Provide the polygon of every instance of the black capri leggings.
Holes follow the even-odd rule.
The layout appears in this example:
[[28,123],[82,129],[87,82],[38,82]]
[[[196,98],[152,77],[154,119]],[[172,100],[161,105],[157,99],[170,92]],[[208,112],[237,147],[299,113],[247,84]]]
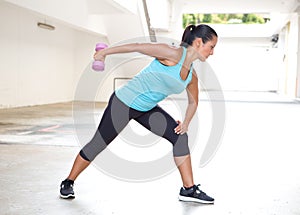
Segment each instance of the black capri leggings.
[[114,139],[125,127],[131,119],[133,119],[158,136],[163,137],[169,141],[173,144],[173,154],[175,157],[182,156],[190,154],[188,143],[188,138],[187,134],[179,135],[174,132],[174,128],[178,125],[176,121],[167,113],[161,107],[157,106],[150,110],[146,112],[138,111],[129,107],[119,100],[115,94],[113,93],[105,110],[97,130],[93,138],[84,146],[80,152],[81,157],[86,160],[90,161],[94,160],[97,155],[107,147]]

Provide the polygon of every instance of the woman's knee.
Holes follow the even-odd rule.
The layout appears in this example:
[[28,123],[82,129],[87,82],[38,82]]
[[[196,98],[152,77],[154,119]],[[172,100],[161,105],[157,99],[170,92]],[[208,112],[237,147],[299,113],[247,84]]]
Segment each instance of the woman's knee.
[[174,157],[176,157],[188,155],[190,154],[190,152],[188,144],[188,135],[186,134],[182,134],[184,135],[177,135],[178,137],[176,141],[174,142],[173,143],[173,153]]
[[82,149],[80,154],[85,160],[89,161],[93,161],[99,153],[103,151],[107,146],[110,142],[106,142],[103,138],[99,131],[97,130],[96,134],[94,136],[91,141],[86,144]]

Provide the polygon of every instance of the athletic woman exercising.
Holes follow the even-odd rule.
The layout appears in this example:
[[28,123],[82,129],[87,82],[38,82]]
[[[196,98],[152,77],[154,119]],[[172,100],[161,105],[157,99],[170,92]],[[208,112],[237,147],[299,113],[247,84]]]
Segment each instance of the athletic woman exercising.
[[[111,96],[94,137],[80,151],[75,160],[69,176],[61,183],[60,192],[62,198],[74,198],[73,184],[78,175],[92,162],[99,153],[105,149],[124,128],[129,122],[133,119],[154,133],[168,140],[173,146],[173,150],[174,160],[180,173],[183,185],[179,194],[179,199],[183,201],[190,201],[204,203],[213,203],[214,199],[207,195],[194,184],[190,153],[188,145],[188,138],[187,133],[189,125],[196,111],[198,103],[198,79],[192,65],[193,61],[197,59],[204,61],[213,54],[218,38],[217,34],[212,28],[207,25],[201,24],[197,26],[193,25],[188,26],[183,33],[182,40],[180,47],[173,47],[165,44],[139,43],[127,44],[108,48],[97,51],[94,55],[95,60],[104,61],[107,55],[122,53],[136,52],[153,57],[153,61],[125,85],[116,90]],[[181,93],[185,88],[187,92],[188,104],[183,122],[175,120],[157,104],[171,94],[176,94]],[[161,117],[150,117],[158,113]],[[162,124],[166,126],[161,130]]]

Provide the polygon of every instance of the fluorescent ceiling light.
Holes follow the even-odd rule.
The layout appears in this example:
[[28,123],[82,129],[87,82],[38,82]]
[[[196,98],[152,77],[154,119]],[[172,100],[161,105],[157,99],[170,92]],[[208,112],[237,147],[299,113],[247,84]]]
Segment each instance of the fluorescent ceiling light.
[[55,26],[49,24],[38,22],[37,25],[38,27],[49,30],[55,30]]

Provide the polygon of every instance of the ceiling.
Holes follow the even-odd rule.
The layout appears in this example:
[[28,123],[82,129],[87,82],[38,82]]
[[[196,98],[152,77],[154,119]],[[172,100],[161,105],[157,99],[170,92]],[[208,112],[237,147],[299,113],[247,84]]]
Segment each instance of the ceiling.
[[[208,0],[168,0],[170,4],[171,8],[170,18],[174,21],[179,20],[182,13],[257,13],[268,14],[271,20],[268,24],[264,25],[244,25],[246,26],[238,25],[229,25],[225,26],[219,25],[214,26],[215,29],[219,31],[222,37],[269,37],[273,35],[278,33],[286,24],[288,19],[292,13],[300,11],[300,0]],[[149,3],[155,1],[160,1],[158,0],[147,0]]]
[[300,0],[208,0],[210,1],[204,0],[170,0],[170,2],[182,6],[183,12],[188,13],[287,13],[292,12],[298,7]]
[[[68,23],[76,27],[101,34],[111,38],[115,35],[121,34],[118,28],[110,27],[114,25],[127,26],[122,31],[122,38],[132,34],[133,33],[138,34],[145,31],[146,25],[143,19],[143,10],[139,11],[138,4],[143,0],[86,0],[74,1],[70,7],[70,0],[42,0],[4,0],[6,1],[39,13],[48,18],[52,17],[65,23]],[[148,4],[155,2],[157,3],[154,12],[154,16],[158,17],[158,24],[166,23],[162,29],[167,31],[171,34],[175,32],[178,25],[173,24],[181,20],[181,13],[270,13],[271,18],[271,22],[262,29],[262,25],[258,30],[252,30],[253,26],[249,26],[248,31],[239,29],[231,29],[235,27],[233,26],[218,30],[222,36],[229,37],[268,37],[275,33],[285,25],[285,16],[297,10],[298,11],[300,0],[208,0],[147,0]],[[65,8],[69,8],[67,14]],[[128,29],[128,23],[132,23],[130,26]],[[159,29],[153,25],[152,27]]]

